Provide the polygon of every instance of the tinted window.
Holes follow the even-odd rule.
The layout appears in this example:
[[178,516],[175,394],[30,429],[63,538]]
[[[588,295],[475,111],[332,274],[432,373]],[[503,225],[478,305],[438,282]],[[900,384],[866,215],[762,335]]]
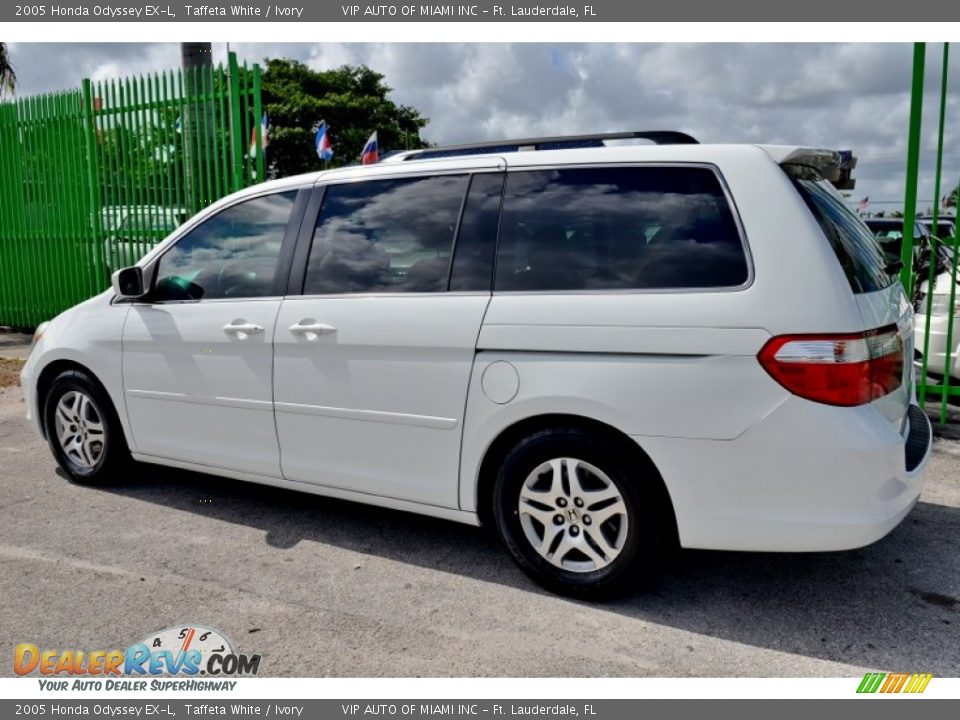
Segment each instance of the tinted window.
[[[887,273],[885,269],[888,263],[880,244],[871,229],[821,180],[795,179],[794,183],[822,229],[837,257],[852,288],[855,293],[866,293],[885,288],[895,282],[896,276]],[[898,247],[889,246],[886,251],[899,256],[899,245],[902,238],[902,223],[892,228],[874,228],[878,232],[892,231],[887,237]]]
[[953,237],[954,231],[953,225],[949,223],[938,223],[936,227],[936,231],[934,234],[940,239],[944,239]]
[[709,168],[635,167],[629,168],[567,169],[509,173],[507,178],[500,232],[495,285],[497,290],[539,290],[701,288],[740,286],[748,279],[748,268],[741,237],[717,176]]
[[493,275],[493,261],[499,218],[504,174],[478,174],[473,177],[457,236],[449,289],[453,291],[490,291]]
[[317,221],[309,258],[304,290],[305,294],[379,292],[432,292],[446,289],[453,239],[469,176],[459,175],[374,181],[328,186]]
[[275,296],[274,283],[281,245],[296,195],[295,191],[254,198],[229,207],[206,220],[183,236],[160,259],[154,294],[154,300],[186,300]]

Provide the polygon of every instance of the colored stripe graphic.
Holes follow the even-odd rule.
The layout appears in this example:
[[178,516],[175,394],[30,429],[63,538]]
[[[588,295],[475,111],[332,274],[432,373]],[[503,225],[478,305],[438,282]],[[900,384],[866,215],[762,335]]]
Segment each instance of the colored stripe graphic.
[[882,693],[887,694],[905,693],[916,694],[923,693],[933,676],[929,673],[866,673],[856,691],[862,694]]
[[880,689],[880,693],[894,693],[899,692],[902,686],[908,677],[908,673],[890,673]]
[[857,693],[875,693],[886,674],[882,673],[867,673],[864,677],[860,685],[857,690]]
[[915,693],[923,693],[933,676],[930,672],[925,674],[918,674],[914,676],[915,680],[914,686],[906,690],[906,692]]

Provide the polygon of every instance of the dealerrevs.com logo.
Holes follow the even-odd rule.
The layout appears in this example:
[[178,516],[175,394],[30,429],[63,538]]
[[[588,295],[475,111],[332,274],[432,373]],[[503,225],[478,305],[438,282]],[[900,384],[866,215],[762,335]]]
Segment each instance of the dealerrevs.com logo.
[[[228,683],[222,688],[216,687],[217,683],[191,683],[189,688],[173,684],[141,681],[113,680],[117,677],[137,678],[176,677],[183,678],[256,676],[262,656],[237,653],[229,639],[217,630],[194,624],[185,624],[150,634],[140,642],[121,650],[42,649],[34,643],[21,643],[15,646],[14,671],[17,676],[38,675],[49,680],[41,680],[44,689],[56,690],[79,689],[133,690],[164,689],[229,689],[236,683]],[[66,676],[74,680],[52,680]]]

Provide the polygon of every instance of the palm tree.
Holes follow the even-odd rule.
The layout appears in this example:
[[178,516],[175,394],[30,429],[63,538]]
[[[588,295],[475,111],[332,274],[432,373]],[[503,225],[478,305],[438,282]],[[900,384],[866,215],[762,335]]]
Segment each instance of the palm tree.
[[0,42],[0,98],[5,92],[14,93],[16,84],[16,75],[9,58],[6,43]]
[[958,191],[960,191],[960,185],[956,186],[943,198],[942,203],[944,209],[951,208],[957,208],[958,202]]

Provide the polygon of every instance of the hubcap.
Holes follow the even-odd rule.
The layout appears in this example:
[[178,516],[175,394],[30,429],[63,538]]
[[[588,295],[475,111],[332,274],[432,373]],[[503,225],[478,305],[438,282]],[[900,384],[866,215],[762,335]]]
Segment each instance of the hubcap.
[[518,504],[520,522],[527,539],[540,555],[556,567],[573,572],[589,572],[605,568],[620,554],[627,536],[628,520],[625,502],[615,484],[604,472],[586,462],[573,458],[555,458],[539,465],[528,475],[521,489]]
[[103,454],[106,439],[103,421],[99,410],[91,398],[81,391],[70,391],[63,395],[57,405],[55,413],[55,428],[59,444],[66,456],[75,464],[85,469],[93,468]]

